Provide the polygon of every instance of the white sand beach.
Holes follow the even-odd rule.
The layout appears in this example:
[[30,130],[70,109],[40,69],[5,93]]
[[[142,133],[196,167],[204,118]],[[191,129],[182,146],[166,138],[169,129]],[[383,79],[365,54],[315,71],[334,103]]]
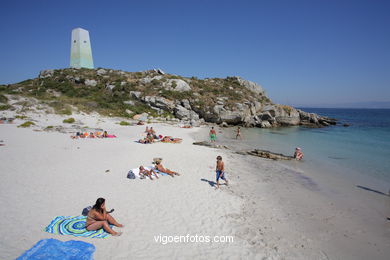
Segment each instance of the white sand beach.
[[[42,127],[66,125],[61,122],[66,117],[57,115],[29,114],[37,125],[26,129],[16,127],[25,120],[16,119],[14,124],[0,124],[0,138],[6,146],[0,147],[1,196],[0,207],[8,220],[1,228],[0,259],[14,259],[41,239],[52,238],[64,241],[79,240],[96,245],[95,259],[331,259],[387,259],[390,254],[389,222],[383,218],[384,210],[375,210],[389,206],[389,197],[356,191],[338,202],[321,192],[321,179],[291,166],[269,160],[235,154],[227,150],[221,150],[192,145],[193,140],[207,140],[207,127],[184,129],[166,124],[151,124],[159,134],[183,138],[182,144],[169,144],[159,143],[145,145],[134,142],[141,137],[146,126],[119,126],[120,119],[99,117],[91,115],[72,115],[80,125],[104,129],[119,137],[114,139],[71,139],[70,134],[53,131],[42,131]],[[124,226],[122,236],[103,239],[55,235],[42,231],[57,216],[76,216],[81,214],[83,208],[94,204],[98,197],[106,198],[107,209],[115,208],[113,215]],[[163,176],[157,180],[126,179],[127,171],[142,165],[150,167],[153,157],[163,157],[163,165],[182,174],[176,177]],[[229,243],[211,242],[207,243],[195,242],[162,244],[154,240],[160,236],[231,236],[235,239]],[[220,154],[225,161],[229,186],[222,185],[218,191],[212,186],[215,179],[215,157]],[[346,189],[344,184],[334,185],[335,193]],[[313,183],[309,182],[303,176],[313,178]]]

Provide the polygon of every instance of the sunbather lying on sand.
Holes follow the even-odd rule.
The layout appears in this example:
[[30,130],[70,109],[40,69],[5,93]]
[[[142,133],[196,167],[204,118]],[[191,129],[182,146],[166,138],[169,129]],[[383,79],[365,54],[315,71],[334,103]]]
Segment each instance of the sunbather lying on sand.
[[142,178],[143,175],[144,177],[147,176],[151,179],[149,180],[153,180],[152,176],[152,172],[157,179],[158,179],[158,177],[156,173],[152,170],[148,170],[146,169],[141,165],[139,168],[139,174]]
[[86,229],[90,231],[93,230],[97,230],[101,228],[102,228],[107,232],[114,236],[119,236],[123,233],[121,232],[115,232],[109,225],[113,225],[117,227],[124,227],[123,225],[118,223],[109,213],[107,213],[105,206],[105,199],[103,198],[98,198],[95,204],[91,210],[89,212],[87,216],[86,225]]
[[173,138],[170,136],[165,136],[161,141],[161,142],[172,143],[181,143],[182,139],[180,138]]
[[174,177],[174,175],[178,175],[179,176],[180,174],[176,172],[174,172],[170,170],[163,167],[163,165],[162,165],[160,160],[156,160],[155,163],[155,169],[163,173],[165,173],[171,176],[172,177]]

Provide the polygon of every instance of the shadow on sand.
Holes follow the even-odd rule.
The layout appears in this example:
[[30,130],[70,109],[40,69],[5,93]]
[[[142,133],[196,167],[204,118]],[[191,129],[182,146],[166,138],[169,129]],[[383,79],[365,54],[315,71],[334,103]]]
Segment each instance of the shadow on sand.
[[356,187],[366,190],[374,192],[382,195],[389,196],[390,196],[390,195],[384,193],[380,191],[375,190],[370,188],[358,185],[356,185]]
[[211,187],[216,187],[215,184],[216,186],[216,182],[212,181],[202,178],[201,181],[207,182]]

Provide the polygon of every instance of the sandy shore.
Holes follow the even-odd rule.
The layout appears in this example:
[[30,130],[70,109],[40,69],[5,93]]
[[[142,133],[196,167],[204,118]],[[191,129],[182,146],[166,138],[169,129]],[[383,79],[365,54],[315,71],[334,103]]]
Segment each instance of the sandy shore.
[[[367,208],[356,203],[345,208],[345,201],[337,202],[322,193],[320,184],[301,177],[309,175],[290,166],[263,159],[235,154],[225,150],[219,150],[191,145],[193,141],[206,140],[207,128],[184,129],[164,124],[152,124],[159,134],[183,138],[183,143],[143,145],[133,142],[141,137],[145,126],[121,126],[117,124],[120,120],[86,115],[73,115],[80,125],[105,129],[117,135],[117,139],[88,139],[72,140],[67,133],[41,131],[41,127],[63,125],[64,116],[42,115],[31,115],[38,125],[28,129],[16,128],[23,120],[16,120],[14,124],[0,124],[0,139],[4,140],[5,146],[0,147],[1,196],[0,205],[10,222],[0,227],[0,231],[3,235],[0,245],[0,258],[13,260],[42,238],[54,238],[64,241],[81,240],[96,245],[95,259],[278,259],[386,259],[389,254],[389,223],[379,221],[379,212],[367,213]],[[108,208],[115,208],[114,217],[126,226],[121,237],[110,237],[106,239],[92,239],[50,234],[42,231],[55,216],[79,216],[83,208],[94,203],[97,197],[106,197]],[[152,181],[126,178],[127,171],[140,165],[150,165],[153,157],[162,157],[165,166],[183,175],[175,178],[165,177]],[[163,244],[155,241],[155,236],[187,236],[232,236],[234,240],[230,243],[171,243]],[[216,155],[222,155],[226,164],[230,186],[216,190],[213,186]],[[389,201],[385,196],[374,199],[388,205]]]

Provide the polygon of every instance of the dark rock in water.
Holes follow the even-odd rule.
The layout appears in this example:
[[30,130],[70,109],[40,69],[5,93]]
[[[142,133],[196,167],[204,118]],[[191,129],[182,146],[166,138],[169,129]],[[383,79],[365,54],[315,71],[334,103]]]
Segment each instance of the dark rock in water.
[[260,150],[256,149],[252,151],[240,152],[237,153],[241,154],[247,154],[264,158],[275,160],[290,160],[294,159],[294,157],[285,155],[279,153],[275,153],[270,151],[264,150]]
[[216,143],[212,143],[205,141],[201,141],[203,142],[194,142],[193,145],[197,145],[204,146],[212,148],[223,149],[230,149],[226,146],[224,145],[214,144]]
[[343,126],[345,127],[349,127],[351,125],[347,123],[344,123]]

